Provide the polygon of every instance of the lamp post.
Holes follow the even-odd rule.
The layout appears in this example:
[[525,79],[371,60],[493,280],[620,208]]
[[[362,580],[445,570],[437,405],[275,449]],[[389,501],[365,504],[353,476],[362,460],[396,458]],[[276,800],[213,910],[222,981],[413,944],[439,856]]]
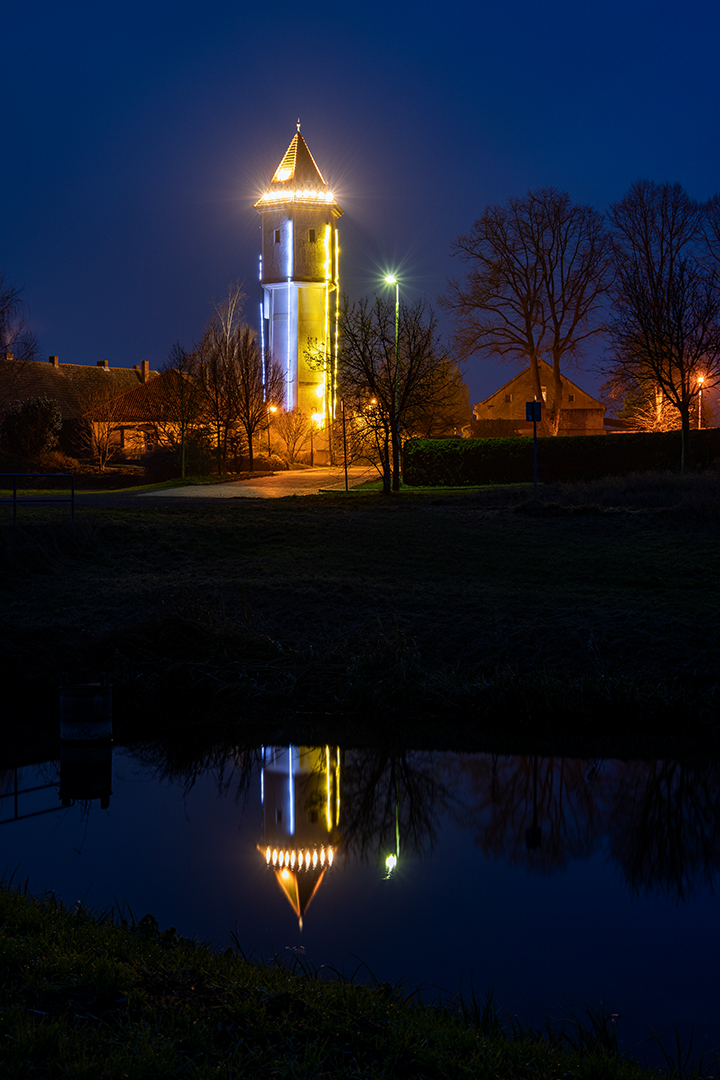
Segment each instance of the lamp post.
[[310,417],[310,464],[312,468],[314,465],[314,431],[316,423],[320,424],[324,418],[324,414],[320,413],[312,413]]
[[395,362],[392,403],[393,437],[393,458],[397,457],[399,466],[399,448],[397,444],[399,429],[397,418],[398,379],[399,363],[399,281],[395,275],[388,275],[384,278],[387,284],[395,286]]
[[702,399],[704,380],[704,376],[699,376],[698,379],[699,392],[698,399],[698,429],[702,429]]
[[268,406],[268,417],[267,432],[268,452],[269,456],[271,452],[270,437],[270,427],[272,416],[277,410],[277,407],[273,406]]

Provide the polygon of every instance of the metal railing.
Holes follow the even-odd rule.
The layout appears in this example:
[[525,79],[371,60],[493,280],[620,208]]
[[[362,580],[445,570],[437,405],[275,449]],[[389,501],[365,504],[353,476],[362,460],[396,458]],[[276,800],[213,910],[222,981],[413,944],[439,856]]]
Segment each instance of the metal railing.
[[[12,486],[13,494],[11,498],[7,497],[0,498],[0,503],[13,503],[13,529],[16,529],[17,517],[17,503],[69,503],[71,510],[71,519],[74,520],[74,474],[46,474],[24,473],[0,473],[0,490],[6,486],[1,482],[8,478],[12,478]],[[70,483],[70,497],[48,497],[34,498],[23,495],[18,495],[17,488],[17,479],[68,479]]]
[[58,782],[50,783],[24,788],[18,788],[18,768],[14,767],[14,784],[12,790],[0,792],[0,805],[4,810],[3,799],[13,799],[13,816],[0,819],[0,826],[13,822],[47,814],[62,809],[61,804],[23,814],[19,813],[19,797],[37,792],[51,789],[58,790]]

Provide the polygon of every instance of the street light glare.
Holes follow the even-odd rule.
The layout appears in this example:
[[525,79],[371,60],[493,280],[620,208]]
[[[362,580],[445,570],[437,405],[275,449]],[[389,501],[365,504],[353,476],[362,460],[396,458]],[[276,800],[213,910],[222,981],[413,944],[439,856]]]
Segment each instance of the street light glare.
[[389,284],[394,285],[398,284],[397,278],[393,275],[386,275],[384,281]]

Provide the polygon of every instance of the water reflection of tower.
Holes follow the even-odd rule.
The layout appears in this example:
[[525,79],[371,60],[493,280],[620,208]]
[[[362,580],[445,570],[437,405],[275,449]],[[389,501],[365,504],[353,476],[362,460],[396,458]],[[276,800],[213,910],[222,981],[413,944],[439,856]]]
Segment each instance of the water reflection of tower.
[[340,805],[340,749],[328,747],[314,748],[289,746],[264,748],[261,775],[261,799],[263,806],[263,843],[257,845],[268,867],[272,869],[279,884],[298,917],[301,928],[304,914],[318,889],[327,869],[332,865],[337,852]]

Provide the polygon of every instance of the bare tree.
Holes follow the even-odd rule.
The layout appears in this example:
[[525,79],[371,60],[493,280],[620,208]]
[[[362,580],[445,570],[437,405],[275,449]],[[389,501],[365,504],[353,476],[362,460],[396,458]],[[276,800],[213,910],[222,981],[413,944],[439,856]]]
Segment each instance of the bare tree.
[[268,407],[281,399],[285,385],[284,374],[278,365],[267,356],[264,363],[255,331],[242,323],[233,330],[229,379],[234,412],[244,432],[248,447],[250,471],[254,469],[253,439],[257,432],[268,424]]
[[173,434],[173,442],[179,440],[181,471],[181,479],[186,477],[186,456],[188,437],[204,420],[206,404],[203,388],[199,378],[199,360],[197,350],[187,351],[177,342],[171,350],[168,360],[162,371],[173,375],[163,380],[164,400],[166,404],[163,419],[169,421]]
[[646,432],[659,432],[672,430],[678,427],[678,415],[659,388],[641,387],[636,380],[620,371],[606,382],[602,389],[604,393],[611,401],[616,416],[621,420],[629,422],[634,429]]
[[245,296],[238,283],[229,287],[227,299],[214,304],[214,313],[197,347],[198,365],[198,378],[203,390],[206,402],[207,420],[212,429],[216,448],[218,475],[223,471],[223,463],[227,462],[228,439],[236,420],[234,411],[232,370],[234,361],[235,333],[242,320],[242,309]]
[[413,419],[422,411],[433,411],[449,404],[455,391],[454,368],[437,336],[437,321],[428,304],[423,301],[410,305],[400,304],[396,338],[395,305],[377,296],[372,304],[365,298],[354,304],[344,302],[340,313],[339,390],[347,408],[362,419],[372,431],[380,449],[381,460],[386,463],[385,489],[389,490],[388,479],[390,456],[392,450],[392,488],[398,491],[400,484],[400,453],[403,436],[411,432]]
[[84,454],[89,453],[101,472],[105,471],[106,467],[122,451],[122,444],[118,424],[123,412],[123,395],[115,395],[109,387],[101,387],[84,395],[82,405],[84,412],[82,425],[77,428],[75,438],[78,447]]
[[717,271],[706,259],[706,208],[689,197],[680,184],[658,184],[644,180],[636,182],[624,198],[610,208],[609,216],[613,229],[613,251],[615,264],[614,307],[610,327],[612,345],[609,366],[612,377],[649,395],[660,392],[679,416],[682,431],[681,466],[689,464],[690,409],[700,390],[699,376],[704,377],[706,389],[720,382],[720,284]]
[[1,361],[0,376],[0,411],[4,410],[9,404],[27,393],[32,377],[32,370],[28,362],[37,359],[37,340],[27,324],[26,319],[27,308],[22,298],[22,290],[15,287],[0,271],[0,357]]
[[310,421],[307,415],[297,408],[290,411],[280,410],[276,413],[274,423],[276,429],[283,441],[286,449],[285,457],[289,465],[293,464],[297,459],[299,453],[308,441],[310,433]]
[[229,287],[227,299],[214,305],[214,313],[196,350],[198,362],[197,376],[205,396],[208,421],[212,427],[217,449],[218,473],[227,461],[229,444],[241,442],[247,446],[251,470],[253,466],[253,439],[257,431],[267,423],[267,410],[271,403],[280,399],[284,383],[283,373],[273,361],[263,357],[254,332],[243,320],[243,304],[245,295],[238,283]]
[[549,187],[529,192],[524,198],[512,198],[503,206],[488,206],[469,234],[460,236],[453,244],[453,253],[469,265],[463,282],[451,281],[441,303],[456,316],[456,340],[463,358],[480,351],[509,360],[520,359],[530,364],[537,400],[543,400],[537,359],[544,353],[553,359],[553,395],[545,428],[552,434],[558,433],[562,403],[561,365],[567,357],[580,358],[587,343],[602,331],[602,308],[610,273],[608,242],[603,217],[592,207],[573,204],[568,194]]
[[15,287],[0,271],[0,347],[3,353],[12,352],[15,360],[22,362],[37,359],[37,340],[26,322],[27,308],[22,298],[22,289]]

